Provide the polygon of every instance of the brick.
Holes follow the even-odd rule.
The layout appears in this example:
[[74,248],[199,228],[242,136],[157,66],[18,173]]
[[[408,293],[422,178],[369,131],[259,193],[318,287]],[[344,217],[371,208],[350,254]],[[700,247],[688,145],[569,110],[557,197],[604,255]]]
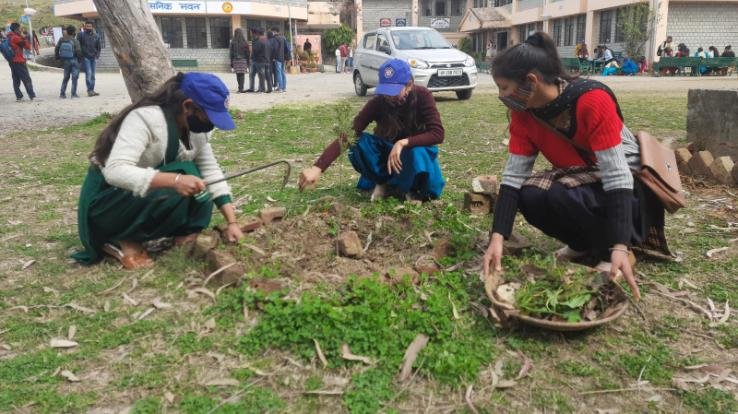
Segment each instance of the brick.
[[253,216],[243,218],[239,219],[238,222],[242,232],[246,233],[247,232],[251,232],[256,230],[261,227],[262,223],[261,219]]
[[464,210],[469,212],[472,214],[484,215],[490,213],[492,209],[492,202],[491,197],[485,194],[478,194],[469,192],[464,195]]
[[417,272],[423,274],[432,275],[436,273],[440,270],[439,266],[433,258],[429,256],[422,256],[415,262],[414,268]]
[[276,220],[281,220],[285,216],[286,212],[286,208],[282,207],[268,207],[270,208],[265,208],[260,211],[259,215],[261,220],[264,224],[268,224]]
[[508,239],[504,242],[503,247],[503,254],[508,255],[518,255],[522,253],[524,249],[531,247],[532,243],[525,237],[514,231],[513,231]]
[[683,175],[690,175],[691,171],[688,164],[689,161],[692,157],[692,153],[686,148],[679,148],[675,150],[675,155],[679,172]]
[[345,257],[358,258],[362,257],[364,252],[361,242],[358,235],[355,231],[347,231],[340,233],[336,240],[337,245],[340,255]]
[[236,285],[240,283],[241,277],[244,275],[245,271],[243,264],[237,262],[235,258],[227,252],[218,250],[210,250],[207,255],[210,272],[214,272],[228,265],[230,266],[211,278],[210,282],[216,285],[221,286],[228,284],[232,284]]
[[485,176],[481,176],[475,177],[472,181],[472,192],[479,194],[486,194],[492,196],[496,196],[498,193],[498,184],[497,177],[493,175],[487,175]]
[[220,239],[217,233],[213,232],[203,232],[198,235],[193,246],[192,255],[198,258],[203,258],[207,256],[208,252],[214,249],[218,246]]
[[710,171],[713,178],[722,184],[729,185],[733,185],[734,181],[731,174],[734,167],[734,163],[729,156],[723,156],[715,159],[710,166]]
[[711,175],[710,166],[714,160],[712,154],[708,151],[700,151],[695,153],[688,163],[688,167],[693,175],[708,177]]

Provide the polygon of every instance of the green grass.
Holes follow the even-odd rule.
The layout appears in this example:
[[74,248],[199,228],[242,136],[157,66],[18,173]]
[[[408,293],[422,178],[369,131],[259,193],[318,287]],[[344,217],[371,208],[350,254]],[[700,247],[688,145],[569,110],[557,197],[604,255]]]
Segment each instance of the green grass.
[[[280,253],[282,236],[298,231],[301,215],[317,229],[310,235],[316,243],[355,225],[365,237],[371,229],[385,256],[367,259],[380,269],[413,263],[419,253],[430,252],[425,233],[450,241],[452,254],[440,260],[443,269],[463,262],[462,269],[386,283],[368,262],[344,272],[331,250],[308,258],[325,264],[320,276],[340,273],[339,278],[305,283],[303,266],[290,255],[261,258],[243,244],[233,252],[247,264],[247,278],[265,278],[284,282],[285,290],[267,296],[244,287],[224,289],[214,301],[190,291],[207,271],[207,265],[176,248],[158,255],[155,269],[127,272],[108,262],[87,268],[67,262],[68,254],[78,247],[75,206],[91,147],[110,116],[104,115],[83,124],[2,137],[0,159],[8,173],[2,173],[4,196],[0,198],[0,241],[0,299],[0,411],[83,412],[93,408],[131,406],[133,412],[233,413],[250,412],[386,412],[423,410],[432,394],[432,405],[459,412],[467,409],[462,395],[472,384],[474,403],[481,412],[507,411],[514,403],[520,412],[590,412],[603,406],[580,392],[629,388],[639,378],[657,387],[668,387],[684,366],[730,360],[738,347],[738,326],[732,317],[725,325],[710,329],[704,318],[679,304],[649,293],[654,287],[643,284],[645,321],[631,311],[612,325],[580,334],[558,334],[524,327],[506,331],[490,325],[476,310],[488,306],[476,269],[491,220],[461,213],[462,195],[475,175],[500,173],[504,164],[507,121],[504,108],[493,95],[476,94],[469,102],[439,97],[438,104],[447,134],[439,153],[447,183],[441,202],[416,206],[393,200],[372,204],[354,188],[356,175],[344,156],[325,172],[315,192],[299,193],[293,185],[279,189],[281,170],[268,170],[231,181],[235,199],[242,199],[241,214],[253,214],[272,200],[288,208],[288,221],[280,234],[249,235],[246,242]],[[224,169],[231,171],[278,159],[292,159],[296,171],[310,164],[332,137],[335,105],[305,105],[274,108],[258,113],[236,112],[238,130],[217,134],[211,142]],[[728,244],[735,234],[713,230],[737,219],[730,210],[704,209],[694,200],[688,208],[666,219],[671,246],[685,257],[681,263],[641,262],[638,268],[650,279],[676,289],[682,277],[699,287],[692,294],[702,305],[708,296],[719,306],[738,303],[738,259],[707,260],[705,251]],[[629,127],[684,142],[686,120],[686,96],[671,94],[654,96],[647,92],[618,95]],[[729,392],[696,388],[688,392],[659,392],[664,404],[656,407],[640,399],[614,393],[607,398],[624,412],[648,412],[679,406],[685,412],[735,412],[737,402]],[[396,380],[406,347],[419,332],[429,336],[429,343],[414,362],[414,377],[406,384]],[[523,364],[518,351],[532,360],[534,369],[512,389],[491,391],[491,370],[503,358],[502,378],[513,379]],[[536,245],[524,260],[539,261],[559,245],[518,221],[519,230]],[[50,338],[64,338],[73,324],[79,346],[69,350],[49,349]],[[358,207],[360,218],[329,214],[332,202]],[[346,342],[353,353],[373,359],[371,366],[342,359],[340,348]],[[144,320],[136,319],[157,297],[174,308],[154,311]],[[220,387],[202,385],[218,377],[235,380],[239,384]],[[319,342],[329,364],[325,369],[317,360],[313,339]],[[717,198],[715,190],[691,187],[694,197]],[[57,371],[70,370],[84,381],[69,384]],[[71,302],[94,310],[92,315],[61,306]],[[345,102],[355,111],[366,101],[355,97]],[[303,393],[337,389],[343,394],[327,396]],[[133,307],[122,298],[124,291],[141,303]],[[509,272],[515,274],[518,261],[504,260]],[[679,234],[691,221],[697,232]],[[37,262],[23,271],[21,265],[32,259]]]

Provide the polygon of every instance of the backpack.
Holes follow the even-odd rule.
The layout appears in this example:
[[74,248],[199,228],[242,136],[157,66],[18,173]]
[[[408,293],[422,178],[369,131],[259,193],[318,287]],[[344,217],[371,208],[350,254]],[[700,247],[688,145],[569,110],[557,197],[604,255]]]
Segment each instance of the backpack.
[[12,60],[15,54],[10,45],[9,40],[6,36],[0,43],[0,51],[4,57],[8,62],[12,62]]
[[72,59],[75,57],[74,48],[74,43],[69,40],[61,40],[59,47],[59,57],[62,59]]

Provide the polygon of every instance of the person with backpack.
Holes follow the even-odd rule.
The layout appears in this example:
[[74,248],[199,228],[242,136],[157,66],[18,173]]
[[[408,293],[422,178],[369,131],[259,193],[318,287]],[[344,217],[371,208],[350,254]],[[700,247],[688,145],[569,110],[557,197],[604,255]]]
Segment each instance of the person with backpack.
[[[31,44],[28,39],[22,36],[21,27],[19,23],[15,22],[10,25],[10,32],[6,38],[7,47],[3,47],[3,54],[8,61],[10,65],[13,83],[13,88],[16,96],[17,102],[23,101],[23,95],[20,89],[20,84],[23,84],[30,100],[34,100],[36,97],[24,54],[24,50],[31,50]],[[8,47],[11,52],[7,52]]]
[[276,92],[280,93],[285,92],[286,84],[286,80],[284,68],[285,60],[285,56],[287,53],[287,43],[285,38],[280,33],[278,27],[272,27],[271,30],[274,36],[270,39],[271,53],[273,64],[274,73],[276,80]]
[[56,59],[63,62],[64,75],[60,93],[60,99],[66,99],[66,91],[68,82],[71,76],[72,81],[71,92],[71,98],[80,98],[77,94],[77,87],[80,70],[80,66],[79,61],[82,57],[81,45],[75,36],[76,29],[72,24],[66,27],[66,33],[58,42],[55,48],[55,53]]
[[84,30],[77,35],[77,39],[80,43],[83,57],[82,61],[84,65],[86,83],[88,96],[92,97],[100,95],[95,90],[95,83],[96,61],[100,57],[101,47],[99,34],[94,31],[93,22],[88,20],[84,25]]

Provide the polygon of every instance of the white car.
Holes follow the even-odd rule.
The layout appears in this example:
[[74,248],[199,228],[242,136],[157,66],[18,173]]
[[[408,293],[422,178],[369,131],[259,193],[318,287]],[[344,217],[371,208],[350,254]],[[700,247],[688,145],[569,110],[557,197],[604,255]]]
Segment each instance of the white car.
[[382,28],[366,33],[360,41],[354,54],[354,66],[353,77],[356,95],[365,96],[368,88],[377,86],[378,80],[378,70],[380,65],[390,58],[397,58],[407,61],[411,67],[415,83],[425,87],[432,91],[455,91],[458,98],[462,100],[471,98],[473,88],[477,85],[477,70],[474,59],[465,53],[456,49],[435,29],[424,27],[397,27],[393,28]]

